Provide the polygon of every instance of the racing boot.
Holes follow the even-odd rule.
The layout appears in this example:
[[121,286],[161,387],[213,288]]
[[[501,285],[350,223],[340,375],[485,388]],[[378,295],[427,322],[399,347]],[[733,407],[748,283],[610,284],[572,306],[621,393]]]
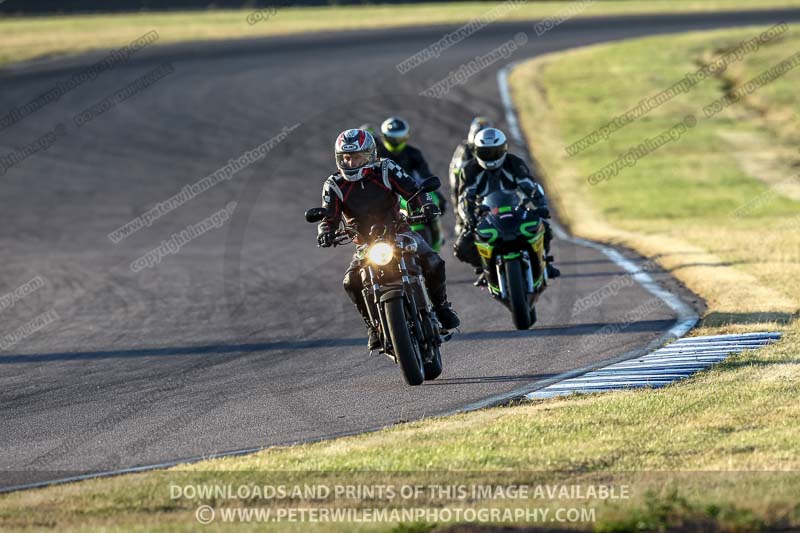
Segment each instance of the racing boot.
[[[425,273],[425,279],[428,286],[430,299],[433,305],[433,309],[443,329],[448,330],[457,328],[460,324],[460,320],[458,316],[451,308],[450,304],[447,299],[446,286],[445,264],[437,254],[429,254],[423,261],[423,269],[427,270]],[[427,261],[427,268],[424,266]]]
[[553,266],[552,262],[554,261],[554,257],[549,254],[546,258],[546,263],[547,275],[549,279],[553,279],[559,277],[561,274],[560,270]]
[[381,348],[381,341],[377,329],[373,326],[368,326],[368,349],[370,352],[375,350]]
[[382,348],[382,344],[377,327],[372,324],[368,318],[364,316],[363,319],[367,329],[368,335],[368,351],[372,352],[374,350]]
[[457,314],[453,311],[449,302],[442,303],[444,304],[434,307],[434,310],[439,321],[443,329],[448,330],[452,330],[460,326],[460,320]]

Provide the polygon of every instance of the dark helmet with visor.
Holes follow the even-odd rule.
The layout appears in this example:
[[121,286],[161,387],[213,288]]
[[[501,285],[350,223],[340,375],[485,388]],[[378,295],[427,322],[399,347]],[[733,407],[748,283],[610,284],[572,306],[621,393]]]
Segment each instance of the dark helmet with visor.
[[477,133],[474,142],[474,155],[481,167],[488,170],[494,170],[502,166],[508,152],[507,139],[503,132],[495,128],[486,128]]
[[397,117],[390,117],[381,124],[381,134],[384,146],[391,152],[401,152],[406,146],[409,136],[409,126],[407,122],[401,118]]

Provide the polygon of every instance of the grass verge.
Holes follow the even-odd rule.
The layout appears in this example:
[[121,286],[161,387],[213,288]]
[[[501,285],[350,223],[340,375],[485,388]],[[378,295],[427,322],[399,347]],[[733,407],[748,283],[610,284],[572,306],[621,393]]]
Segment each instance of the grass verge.
[[[540,0],[515,3],[493,2],[461,2],[429,4],[310,7],[278,7],[262,10],[219,10],[111,15],[84,15],[29,17],[8,17],[0,20],[0,66],[34,58],[121,47],[154,29],[159,35],[158,42],[163,44],[186,41],[257,37],[328,31],[462,23],[481,17],[491,20],[531,20],[559,15],[572,6],[570,2],[544,2]],[[800,7],[800,0],[601,0],[576,7],[577,16],[589,16],[673,12],[702,12],[726,10]]]
[[[670,98],[644,115],[576,153],[574,143],[645,100],[653,97],[757,35],[767,28],[731,30],[638,40],[611,46],[599,46],[543,57],[514,71],[511,80],[524,130],[547,176],[547,186],[565,222],[576,235],[630,247],[657,261],[708,302],[709,309],[699,333],[785,328],[796,318],[800,303],[800,156],[796,148],[800,135],[799,103],[793,90],[800,79],[800,69],[794,68],[759,89],[747,83],[800,49],[800,31],[789,26],[786,31],[685,91],[673,91]],[[696,126],[674,131],[677,138],[648,153],[631,150],[669,130],[690,115],[696,118]],[[737,102],[708,118],[705,111],[711,103],[733,93],[744,95]],[[619,159],[618,172],[593,185],[591,176]]]
[[[436,509],[594,509],[593,518],[543,525],[603,531],[665,530],[669,528],[738,531],[800,526],[800,441],[796,421],[800,416],[800,328],[794,319],[797,309],[798,232],[789,229],[800,208],[791,196],[792,150],[798,101],[793,96],[798,74],[791,72],[707,121],[701,107],[744,84],[752,76],[800,48],[800,36],[795,30],[676,98],[579,155],[567,158],[564,147],[614,116],[757,32],[756,28],[652,39],[599,46],[544,58],[518,69],[511,77],[523,125],[565,220],[579,235],[631,246],[653,257],[709,302],[702,332],[781,328],[786,336],[779,344],[735,357],[680,384],[653,391],[629,391],[590,397],[564,398],[411,423],[370,434],[181,466],[168,470],[72,484],[0,496],[0,529],[45,528],[63,530],[134,529],[195,530],[197,505],[208,504],[218,511],[256,506],[274,510],[315,506],[358,510],[370,507],[405,508],[414,504]],[[264,499],[250,490],[247,498],[173,496],[174,487],[202,484],[258,486],[314,484],[514,485],[571,484],[628,487],[628,498],[515,498],[508,492],[488,498],[426,492],[414,499],[330,497],[310,502],[307,498]],[[590,187],[585,178],[632,145],[665,129],[690,113],[698,114],[697,126],[607,181]],[[441,518],[380,523],[215,523],[217,529],[428,531],[445,525]],[[751,173],[768,165],[772,173]]]
[[[374,507],[402,508],[411,505],[473,509],[564,508],[595,509],[595,520],[556,524],[570,528],[615,531],[649,530],[668,525],[701,524],[700,530],[715,528],[739,531],[800,524],[797,496],[800,489],[800,449],[795,421],[800,414],[800,404],[795,401],[800,391],[800,359],[795,348],[800,332],[792,331],[786,342],[755,353],[743,354],[680,385],[652,391],[630,391],[591,397],[560,399],[412,423],[366,435],[271,450],[244,457],[213,460],[163,471],[90,481],[0,496],[0,530],[40,527],[71,531],[160,527],[167,531],[196,529],[195,511],[200,504],[212,505],[216,510],[256,506],[273,509],[324,506],[338,509]],[[170,487],[202,484],[221,486],[391,484],[541,485],[564,484],[628,486],[629,499],[538,499],[426,497],[418,500],[333,498],[323,501],[206,498],[187,498]],[[284,521],[278,524],[249,524],[279,530],[390,530],[398,524],[293,524]],[[222,530],[238,527],[241,523],[218,524]]]

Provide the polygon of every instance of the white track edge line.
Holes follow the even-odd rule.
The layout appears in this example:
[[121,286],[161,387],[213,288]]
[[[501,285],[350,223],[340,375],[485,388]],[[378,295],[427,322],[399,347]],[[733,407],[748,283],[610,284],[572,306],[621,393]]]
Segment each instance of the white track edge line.
[[[665,289],[649,275],[615,249],[602,244],[569,235],[559,224],[552,222],[553,231],[558,238],[582,246],[600,251],[616,264],[626,271],[647,291],[662,301],[675,312],[677,316],[675,325],[669,330],[647,346],[644,351],[636,350],[608,360],[594,363],[586,367],[557,375],[552,378],[536,382],[511,392],[469,405],[461,410],[463,412],[488,407],[522,397],[547,386],[615,362],[625,361],[649,352],[670,341],[683,337],[699,321],[699,316],[694,309],[678,297]],[[506,120],[511,136],[520,149],[529,152],[520,128],[518,119],[511,96],[508,75],[520,62],[513,62],[498,70],[497,81]]]

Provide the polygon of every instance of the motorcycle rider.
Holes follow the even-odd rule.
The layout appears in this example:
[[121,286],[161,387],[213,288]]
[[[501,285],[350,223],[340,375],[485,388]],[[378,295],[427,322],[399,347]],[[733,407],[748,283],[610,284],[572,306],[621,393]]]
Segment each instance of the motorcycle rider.
[[[329,215],[318,225],[318,246],[327,247],[333,245],[335,232],[343,217],[348,225],[355,225],[359,235],[355,241],[357,245],[367,242],[364,237],[374,224],[381,224],[391,227],[399,217],[399,196],[408,199],[418,190],[418,183],[398,165],[389,159],[378,159],[375,140],[366,130],[350,129],[340,133],[335,142],[335,158],[338,171],[327,178],[322,190],[322,202]],[[460,320],[447,301],[445,263],[418,234],[411,232],[406,223],[397,229],[417,240],[419,260],[434,309],[443,328],[449,330],[459,326]],[[355,254],[344,276],[343,286],[345,290],[366,323],[368,331],[368,350],[374,350],[380,346],[380,340],[377,332],[370,322],[367,308],[362,295],[363,284],[360,275],[361,262]],[[428,194],[421,194],[412,201],[429,215],[439,213]]]
[[[506,136],[497,128],[487,128],[478,132],[474,139],[474,158],[465,165],[462,176],[462,191],[457,208],[466,225],[454,243],[454,254],[460,260],[480,269],[481,263],[474,242],[475,209],[483,197],[492,192],[518,190],[528,197],[535,207],[543,211],[543,218],[549,218],[549,211],[543,189],[532,177],[529,168],[522,159],[508,152]],[[545,219],[545,229],[544,244],[547,263],[548,277],[557,278],[561,272],[551,264],[550,247],[552,239],[552,229]],[[483,279],[481,275],[477,283]]]
[[[401,166],[406,172],[419,181],[432,175],[427,162],[420,149],[408,144],[410,129],[408,122],[397,116],[388,118],[381,124],[380,133],[381,142],[378,147],[378,157],[390,159]],[[442,235],[441,222],[438,218],[427,223],[431,236],[431,245],[434,250],[438,250],[444,242]],[[436,190],[429,195],[433,198],[433,203],[438,206],[442,214],[446,213],[447,206],[445,197]]]
[[[449,179],[451,200],[454,206],[458,206],[458,200],[460,195],[461,179],[461,174],[468,161],[474,157],[473,150],[474,139],[478,132],[489,127],[493,127],[492,122],[488,118],[480,116],[476,116],[470,124],[467,139],[461,142],[455,150],[451,159],[449,170]],[[464,222],[461,218],[457,208],[455,208],[455,216],[456,222],[455,229],[455,233],[459,234],[463,228]]]

